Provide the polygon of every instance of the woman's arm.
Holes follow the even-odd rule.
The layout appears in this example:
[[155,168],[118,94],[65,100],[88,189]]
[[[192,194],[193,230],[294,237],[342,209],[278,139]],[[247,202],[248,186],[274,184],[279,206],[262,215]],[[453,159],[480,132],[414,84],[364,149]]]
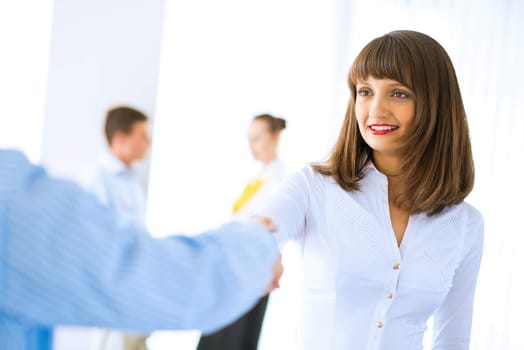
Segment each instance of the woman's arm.
[[273,231],[279,243],[284,243],[291,240],[298,240],[304,232],[306,221],[306,216],[309,209],[310,193],[310,185],[314,176],[313,171],[309,166],[295,173],[284,180],[277,188],[261,208],[255,211],[255,219],[265,226],[268,230]]
[[465,350],[469,349],[474,297],[483,248],[483,222],[481,214],[471,207],[468,207],[470,211],[467,224],[467,233],[464,243],[464,254],[461,262],[454,275],[452,287],[443,303],[436,312],[434,316],[434,327],[433,350]]

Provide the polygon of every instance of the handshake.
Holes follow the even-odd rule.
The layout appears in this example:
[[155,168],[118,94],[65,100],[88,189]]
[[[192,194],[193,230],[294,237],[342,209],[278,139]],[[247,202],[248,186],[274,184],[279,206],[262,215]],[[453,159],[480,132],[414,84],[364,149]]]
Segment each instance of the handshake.
[[[279,257],[273,266],[272,273],[273,271],[273,278],[264,295],[266,295],[270,293],[274,290],[280,287],[279,282],[282,276],[283,272],[283,268],[281,256]],[[254,221],[260,224],[270,232],[274,233],[277,229],[272,220],[266,217],[254,217]]]

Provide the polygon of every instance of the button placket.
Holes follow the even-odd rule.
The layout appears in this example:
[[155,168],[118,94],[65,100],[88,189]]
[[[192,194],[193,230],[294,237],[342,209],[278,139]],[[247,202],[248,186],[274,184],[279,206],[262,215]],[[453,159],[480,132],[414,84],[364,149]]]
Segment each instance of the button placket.
[[383,305],[382,309],[380,313],[379,319],[376,324],[376,329],[382,329],[385,325],[384,320],[386,319],[386,315],[391,305],[394,295],[394,291],[396,291],[398,287],[398,283],[400,274],[400,270],[401,264],[397,262],[393,264],[393,271],[395,272],[395,276],[396,277],[392,278],[390,291],[387,292],[385,296],[385,302],[381,304]]
[[370,349],[378,349],[380,346],[384,332],[384,328],[387,326],[386,322],[387,314],[391,305],[398,286],[399,275],[401,265],[399,262],[395,262],[396,259],[401,258],[397,256],[391,263],[391,269],[389,282],[387,282],[381,298],[377,306],[375,316],[375,320],[372,340],[370,344]]

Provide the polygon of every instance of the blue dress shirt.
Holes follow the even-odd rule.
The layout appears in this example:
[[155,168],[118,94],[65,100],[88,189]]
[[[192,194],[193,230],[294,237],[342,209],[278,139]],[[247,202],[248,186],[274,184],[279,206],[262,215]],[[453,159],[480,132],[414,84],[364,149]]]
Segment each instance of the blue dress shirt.
[[87,187],[105,205],[113,210],[117,216],[117,220],[123,224],[127,224],[144,225],[145,219],[146,199],[144,189],[141,184],[138,175],[133,167],[128,167],[111,153],[107,152],[100,157],[97,162]]
[[48,177],[43,168],[31,165],[21,153],[0,150],[0,349],[19,350],[43,349],[38,345],[46,334],[37,332],[40,326],[73,325],[95,326],[141,332],[163,329],[200,329],[205,333],[214,331],[230,322],[254,305],[269,284],[272,276],[271,268],[278,255],[277,245],[273,237],[261,226],[233,223],[195,237],[175,236],[164,239],[156,239],[144,233],[142,228],[118,225],[112,211],[101,205],[95,197],[85,192],[73,183]]

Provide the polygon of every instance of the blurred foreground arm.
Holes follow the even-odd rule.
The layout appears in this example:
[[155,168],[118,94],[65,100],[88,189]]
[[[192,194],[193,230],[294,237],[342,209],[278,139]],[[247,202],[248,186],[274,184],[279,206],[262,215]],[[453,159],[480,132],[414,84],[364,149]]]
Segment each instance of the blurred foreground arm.
[[260,225],[230,224],[195,237],[176,236],[164,239],[154,239],[135,228],[118,226],[112,213],[101,205],[94,197],[84,192],[75,184],[50,178],[43,169],[30,164],[19,152],[0,151],[0,318],[15,319],[24,322],[51,325],[59,324],[97,326],[142,331],[161,329],[201,329],[205,332],[210,332],[232,321],[250,308],[274,281],[274,272],[279,253],[274,238]]

